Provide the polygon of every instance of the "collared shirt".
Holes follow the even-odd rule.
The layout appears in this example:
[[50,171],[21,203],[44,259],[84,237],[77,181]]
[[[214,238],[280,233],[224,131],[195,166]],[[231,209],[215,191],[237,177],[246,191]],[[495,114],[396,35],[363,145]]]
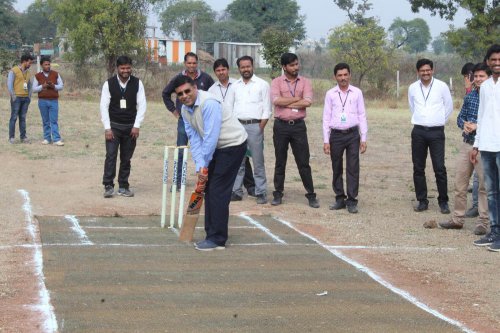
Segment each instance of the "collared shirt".
[[[103,124],[105,129],[111,129],[110,119],[109,114],[109,107],[111,96],[109,90],[108,81],[106,80],[103,86],[101,93],[100,110],[101,116],[101,120]],[[140,128],[141,125],[144,119],[147,103],[146,105],[146,100],[144,87],[141,80],[139,80],[139,86],[137,94],[137,113],[133,127]],[[124,84],[117,75],[119,86],[125,90],[130,78]]]
[[[7,82],[7,86],[9,93],[11,96],[15,96],[14,87],[15,75],[13,71],[11,69],[8,74]],[[27,83],[28,85],[28,91],[29,97],[31,97],[32,91],[32,83],[30,79]],[[28,71],[29,71],[29,69],[25,69],[24,72],[21,68],[21,66],[18,66],[21,70],[24,73]]]
[[234,89],[232,93],[230,92],[226,98],[231,105],[233,105],[233,111],[237,118],[241,120],[262,119],[269,119],[271,114],[270,86],[267,82],[253,74],[251,79],[246,84],[241,77],[234,84]]
[[234,88],[234,84],[237,80],[229,77],[229,81],[227,87],[220,83],[220,81],[216,81],[207,91],[218,97],[219,100],[223,101],[224,107],[228,108],[230,110],[233,106],[229,104],[227,100],[226,102],[226,97],[232,93],[230,93]]
[[[471,92],[464,97],[464,101],[460,112],[457,118],[457,126],[463,130],[464,126],[464,122],[468,122],[477,123],[477,119],[479,104],[479,91],[476,89]],[[462,135],[465,142],[473,143],[475,136],[475,131],[471,133],[467,133],[463,132]]]
[[[40,85],[35,75],[33,82],[33,92],[37,93],[42,91],[43,87],[44,86]],[[61,77],[58,73],[58,76],[56,84],[54,85],[54,89],[57,91],[59,91],[63,89],[63,82]],[[45,77],[48,77],[50,72],[48,73],[42,71]]]
[[367,130],[368,130],[364,100],[362,92],[359,88],[349,85],[347,91],[343,92],[338,85],[326,92],[323,115],[323,131],[324,143],[329,143],[330,133],[331,129],[346,129],[358,126],[362,142],[366,142],[367,138]]
[[411,123],[415,125],[428,126],[426,127],[444,126],[453,111],[453,103],[450,91],[447,85],[443,81],[433,78],[430,84],[426,88],[419,80],[410,85],[408,92],[408,96],[410,111],[412,114]]
[[[292,82],[284,75],[283,75],[274,79],[271,84],[271,99],[274,105],[275,100],[281,97],[298,97],[309,100],[311,103],[313,98],[313,93],[311,81],[304,77],[298,76],[294,82]],[[293,109],[276,105],[275,106],[275,117],[284,120],[293,120],[304,119],[306,116],[306,108],[298,109]]]
[[[207,167],[212,159],[219,139],[222,120],[222,115],[221,104],[215,100],[206,100],[202,111],[203,123],[203,137],[194,129],[188,121],[184,121],[185,130],[189,138],[191,154],[195,162],[197,172],[203,167]],[[200,97],[199,93],[192,108],[183,104],[182,109],[192,114],[197,106],[200,106]]]
[[478,125],[474,145],[476,147],[481,151],[496,152],[500,152],[500,83],[500,79],[495,83],[492,76],[481,84],[480,93],[480,100],[478,112]]

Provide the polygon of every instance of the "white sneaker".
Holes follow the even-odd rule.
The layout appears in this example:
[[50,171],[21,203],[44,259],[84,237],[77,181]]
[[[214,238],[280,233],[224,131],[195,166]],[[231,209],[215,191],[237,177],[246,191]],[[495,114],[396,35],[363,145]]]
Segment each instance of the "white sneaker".
[[43,145],[47,145],[51,143],[52,142],[50,142],[47,140],[43,140],[42,143]]
[[62,140],[54,142],[54,145],[59,146],[64,146],[64,142]]

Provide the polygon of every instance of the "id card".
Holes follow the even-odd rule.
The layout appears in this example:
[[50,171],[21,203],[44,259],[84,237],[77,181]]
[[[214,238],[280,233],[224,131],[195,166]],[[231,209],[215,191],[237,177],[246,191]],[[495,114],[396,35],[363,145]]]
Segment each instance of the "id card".
[[344,124],[347,122],[347,118],[345,113],[343,112],[342,112],[340,117],[340,121],[343,125]]
[[126,109],[127,107],[126,101],[125,99],[121,99],[120,102],[120,108],[122,109]]
[[291,111],[294,112],[299,112],[299,110],[295,108],[292,108]]
[[28,83],[26,82],[24,82],[23,87],[23,88],[26,92],[28,89]]

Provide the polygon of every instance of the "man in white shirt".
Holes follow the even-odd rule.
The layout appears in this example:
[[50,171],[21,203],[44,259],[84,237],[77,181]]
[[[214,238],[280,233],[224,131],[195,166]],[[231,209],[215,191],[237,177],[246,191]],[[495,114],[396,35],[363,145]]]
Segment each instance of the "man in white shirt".
[[137,138],[139,137],[140,127],[146,111],[146,100],[143,83],[136,77],[131,75],[132,65],[132,60],[126,56],[120,56],[117,60],[117,75],[112,77],[105,82],[102,89],[100,105],[101,119],[105,130],[106,156],[104,168],[103,183],[105,187],[104,198],[111,198],[114,193],[114,180],[116,173],[116,166],[118,151],[120,151],[120,165],[118,177],[119,188],[118,195],[127,197],[131,197],[135,195],[129,188],[129,184],[128,180],[131,168],[131,159],[135,150]]
[[450,213],[448,202],[447,174],[445,164],[445,138],[444,127],[453,110],[453,103],[450,91],[446,83],[433,77],[433,61],[424,58],[417,61],[416,67],[419,80],[410,85],[408,92],[410,111],[412,115],[411,122],[414,126],[411,134],[412,144],[413,177],[416,197],[419,202],[414,209],[417,213],[428,209],[427,188],[425,172],[427,154],[430,153],[432,163],[435,175],[438,192],[438,201],[441,213],[446,214]]
[[488,50],[485,59],[492,72],[492,76],[481,85],[476,134],[474,143],[470,158],[472,163],[476,163],[478,153],[480,150],[484,174],[484,179],[488,203],[488,211],[491,229],[489,233],[479,240],[474,241],[474,245],[479,246],[488,246],[489,251],[500,252],[500,226],[499,222],[500,204],[500,188],[499,184],[500,170],[500,82],[500,44],[494,44]]
[[[218,97],[219,100],[223,102],[224,108],[232,111],[234,100],[232,93],[236,80],[229,76],[230,71],[228,61],[224,58],[216,59],[213,65],[213,69],[218,81],[213,84],[207,91]],[[243,181],[243,184],[246,189],[249,196],[255,196],[255,180],[254,180],[252,167],[249,161],[249,157],[245,155],[245,173]],[[242,197],[233,193],[231,197],[232,201],[241,201]]]
[[229,76],[229,65],[226,59],[222,58],[218,59],[214,62],[213,69],[215,74],[218,79],[207,91],[218,97],[218,99],[224,103],[224,107],[232,109],[232,105],[230,105],[226,102],[226,98],[231,90],[233,90],[234,84],[237,81]]
[[[253,74],[253,58],[249,56],[242,56],[237,61],[238,69],[242,77],[234,83],[234,88],[233,93],[227,96],[229,105],[233,105],[233,111],[236,116],[243,125],[248,135],[248,148],[250,152],[254,167],[255,193],[258,205],[267,203],[267,184],[264,160],[263,144],[264,138],[264,129],[271,114],[270,85],[262,79]],[[243,194],[242,186],[245,170],[244,159],[233,187],[233,197],[238,196],[241,198]]]

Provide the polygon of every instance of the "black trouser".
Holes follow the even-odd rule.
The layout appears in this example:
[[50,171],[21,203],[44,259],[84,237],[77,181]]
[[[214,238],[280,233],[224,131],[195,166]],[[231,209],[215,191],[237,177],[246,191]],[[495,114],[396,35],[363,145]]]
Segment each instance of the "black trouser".
[[447,174],[445,164],[445,139],[444,126],[432,127],[426,127],[415,125],[411,134],[412,141],[411,145],[412,149],[413,173],[414,186],[417,200],[428,202],[427,197],[427,189],[425,171],[426,166],[427,152],[429,151],[436,180],[437,187],[439,195],[438,200],[439,203],[448,202],[447,187]]
[[131,163],[130,161],[133,155],[136,145],[136,140],[130,136],[132,125],[130,127],[122,128],[118,128],[112,127],[111,130],[113,131],[114,139],[110,140],[106,140],[106,155],[104,167],[103,185],[110,185],[114,186],[114,180],[116,173],[116,166],[118,151],[120,152],[120,166],[118,176],[119,188],[129,188],[129,184],[128,180],[131,168]]
[[245,156],[245,173],[243,181],[243,184],[247,191],[250,189],[254,189],[255,191],[255,180],[254,180],[252,167],[250,162],[250,158],[247,156]]
[[[359,161],[360,137],[358,127],[353,127],[347,131],[331,130],[330,139],[330,155],[332,163],[333,175],[332,186],[336,197],[336,201],[343,200],[347,198],[346,203],[348,205],[356,205],[358,201],[357,199],[359,187],[359,172],[360,168]],[[344,151],[346,156],[346,177],[347,197],[344,190],[343,177],[343,161]]]
[[236,146],[219,149],[216,149],[210,162],[208,168],[208,179],[205,190],[205,223],[206,239],[210,240],[219,245],[225,245],[228,237],[228,229],[229,207],[233,185],[247,148],[246,140],[243,144]]
[[[177,139],[176,143],[178,147],[183,146],[187,146],[188,144],[188,137],[186,133],[185,128],[184,122],[182,116],[179,116],[178,120],[177,129]],[[182,170],[183,158],[183,149],[179,149],[178,161],[177,166],[177,170]],[[177,188],[179,189],[181,185],[182,172],[178,172],[177,175],[176,184],[177,182]]]
[[285,175],[288,151],[288,146],[291,146],[297,167],[304,187],[306,191],[306,198],[315,197],[313,181],[309,161],[310,157],[306,125],[303,120],[295,123],[289,123],[275,119],[273,129],[273,140],[275,151],[275,160],[274,183],[275,190],[273,193],[274,196],[282,196],[284,189]]

